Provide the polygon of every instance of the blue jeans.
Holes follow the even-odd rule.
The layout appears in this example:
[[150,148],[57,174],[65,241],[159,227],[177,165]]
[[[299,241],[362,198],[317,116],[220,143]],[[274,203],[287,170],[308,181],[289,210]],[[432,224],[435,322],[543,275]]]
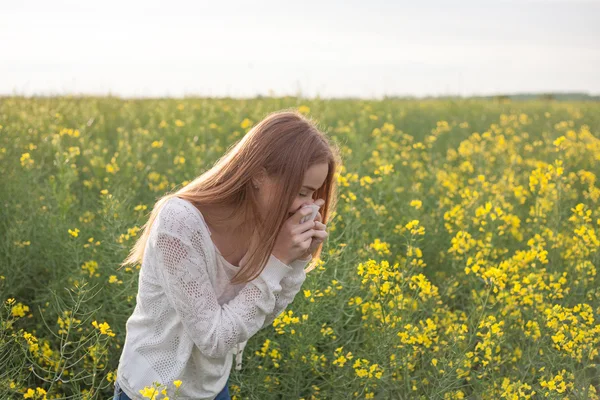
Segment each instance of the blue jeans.
[[[124,393],[116,381],[115,383],[115,387],[113,400],[131,400],[131,398]],[[229,377],[224,388],[223,389],[217,396],[214,400],[231,400],[231,399],[228,388],[229,382]]]

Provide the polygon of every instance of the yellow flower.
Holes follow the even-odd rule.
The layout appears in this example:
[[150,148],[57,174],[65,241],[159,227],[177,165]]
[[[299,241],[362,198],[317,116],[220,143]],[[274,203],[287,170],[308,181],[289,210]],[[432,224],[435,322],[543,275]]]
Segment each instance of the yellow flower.
[[247,118],[246,118],[240,123],[241,128],[245,129],[252,125],[252,121]]
[[309,107],[305,105],[301,105],[298,109],[299,112],[303,114],[308,114],[310,112],[310,108]]
[[74,237],[78,237],[78,235],[80,231],[79,229],[75,228],[74,230],[68,229],[68,233],[72,236]]
[[42,388],[38,387],[36,389],[37,396],[44,396],[41,398],[45,400],[47,398],[46,396],[47,392]]
[[558,138],[553,142],[554,146],[559,147],[560,147],[561,143],[565,141],[566,140],[565,136],[561,136]]
[[422,206],[422,201],[418,200],[413,200],[410,202],[410,206],[413,207],[417,208],[415,209],[420,209]]
[[34,164],[34,160],[32,159],[31,158],[30,153],[25,153],[21,155],[20,161],[22,166],[24,167],[28,167]]
[[24,317],[26,312],[29,311],[29,307],[26,305],[21,304],[23,303],[17,303],[16,305],[12,307],[11,312],[12,316],[17,317]]
[[152,400],[155,400],[158,393],[157,389],[150,386],[151,387],[146,386],[145,388],[139,391],[139,392],[144,398],[148,398]]
[[373,243],[372,243],[368,246],[373,249],[381,255],[387,255],[391,254],[390,250],[389,249],[389,245],[387,242],[383,242],[378,238],[376,238]]
[[181,380],[176,380],[172,382],[174,383],[173,384],[178,388],[181,386],[182,382]]
[[108,323],[105,322],[101,324],[98,324],[97,321],[93,321],[92,324],[95,327],[100,330],[101,334],[103,334],[113,337],[116,335],[111,331],[111,329]]

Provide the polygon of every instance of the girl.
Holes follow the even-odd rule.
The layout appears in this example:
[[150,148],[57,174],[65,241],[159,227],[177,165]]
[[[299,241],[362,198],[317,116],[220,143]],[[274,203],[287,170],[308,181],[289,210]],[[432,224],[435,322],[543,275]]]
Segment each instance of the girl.
[[[229,399],[228,380],[235,353],[237,370],[241,368],[243,348],[250,337],[273,321],[293,300],[321,252],[323,242],[327,237],[326,222],[337,204],[336,169],[341,164],[339,148],[322,133],[312,121],[295,111],[281,111],[269,115],[256,125],[209,170],[175,193],[166,195],[156,203],[139,239],[122,265],[141,263],[136,307],[126,323],[126,338],[118,366],[114,399],[142,399],[141,391],[155,382],[166,385],[169,395],[177,390],[178,399]],[[302,217],[310,214],[310,204],[320,205],[320,211],[314,219],[300,224]]]

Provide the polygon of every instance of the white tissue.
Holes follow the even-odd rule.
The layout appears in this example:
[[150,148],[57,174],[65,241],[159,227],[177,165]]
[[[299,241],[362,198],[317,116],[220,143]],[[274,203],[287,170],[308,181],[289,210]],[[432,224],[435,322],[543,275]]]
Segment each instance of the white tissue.
[[310,220],[314,220],[320,208],[321,207],[315,204],[310,204],[302,207],[311,207],[312,209],[312,213],[303,217],[300,221],[300,224]]

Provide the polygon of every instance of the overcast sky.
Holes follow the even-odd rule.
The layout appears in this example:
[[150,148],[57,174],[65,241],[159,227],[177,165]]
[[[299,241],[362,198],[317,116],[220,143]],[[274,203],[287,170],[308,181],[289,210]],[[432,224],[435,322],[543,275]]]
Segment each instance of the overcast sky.
[[0,94],[112,94],[127,97],[203,95],[210,96],[251,96],[263,94],[333,97],[342,96],[377,97],[385,95],[469,95],[524,92],[577,91],[600,94],[600,0],[428,1],[358,0],[246,1],[114,0],[92,1],[70,0],[0,0]]

